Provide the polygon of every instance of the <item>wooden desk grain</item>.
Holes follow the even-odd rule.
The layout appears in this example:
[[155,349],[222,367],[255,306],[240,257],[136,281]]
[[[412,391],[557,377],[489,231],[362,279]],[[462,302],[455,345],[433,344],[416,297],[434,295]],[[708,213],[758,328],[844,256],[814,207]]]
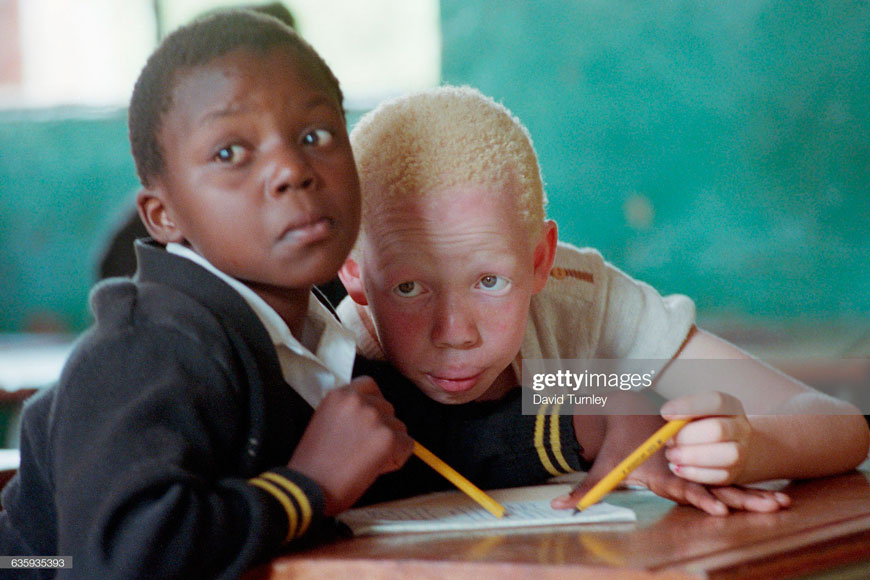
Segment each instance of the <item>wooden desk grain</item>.
[[246,575],[245,580],[300,580],[309,579],[394,580],[427,579],[476,580],[561,580],[622,579],[626,580],[769,579],[792,578],[859,562],[870,564],[870,484],[867,473],[855,472],[841,476],[794,483],[785,488],[795,501],[789,509],[773,514],[736,513],[724,518],[709,516],[693,508],[677,506],[650,493],[634,491],[615,492],[607,500],[634,508],[638,516],[638,523],[456,533],[388,535],[347,539],[280,557]]

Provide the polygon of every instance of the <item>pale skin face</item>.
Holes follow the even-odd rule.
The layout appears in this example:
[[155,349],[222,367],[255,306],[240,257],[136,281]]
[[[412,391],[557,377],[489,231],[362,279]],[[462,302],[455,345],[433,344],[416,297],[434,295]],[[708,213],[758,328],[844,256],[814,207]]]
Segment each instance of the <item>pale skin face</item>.
[[[387,359],[431,398],[443,403],[456,404],[476,400],[497,398],[519,383],[510,365],[517,356],[523,341],[531,297],[544,287],[555,249],[556,231],[554,222],[546,222],[539,243],[534,243],[518,214],[512,193],[489,195],[484,186],[466,184],[450,187],[427,196],[380,209],[367,231],[359,264],[350,260],[340,274],[353,300],[368,305]],[[361,277],[351,275],[356,267]]]
[[222,271],[244,282],[274,308],[294,330],[304,314],[311,285],[332,279],[355,241],[359,223],[359,185],[340,103],[312,68],[288,48],[275,48],[262,56],[241,48],[206,64],[183,71],[173,91],[172,107],[165,115],[158,135],[165,159],[165,169],[154,181],[153,187],[140,193],[138,202],[141,215],[155,240],[187,244]]

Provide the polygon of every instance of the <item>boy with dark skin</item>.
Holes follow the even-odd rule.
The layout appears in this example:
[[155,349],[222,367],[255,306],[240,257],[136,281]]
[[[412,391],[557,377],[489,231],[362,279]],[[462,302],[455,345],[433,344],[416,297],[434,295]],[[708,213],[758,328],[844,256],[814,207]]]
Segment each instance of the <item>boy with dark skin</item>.
[[[338,84],[310,47],[271,19],[222,15],[169,39],[147,64],[131,102],[131,140],[143,186],[137,206],[150,234],[161,245],[177,244],[250,289],[267,307],[254,316],[221,282],[186,258],[153,245],[139,246],[139,271],[134,282],[116,280],[96,289],[92,298],[97,325],[81,339],[56,388],[30,405],[25,413],[20,478],[4,493],[3,554],[73,555],[75,577],[232,577],[286,543],[306,535],[324,519],[351,506],[380,474],[400,467],[410,455],[413,442],[372,379],[359,378],[327,391],[313,412],[291,390],[276,393],[259,342],[266,342],[262,328],[252,330],[260,313],[271,309],[295,337],[312,332],[311,285],[332,279],[356,238],[359,218],[358,182],[347,137]],[[206,50],[211,41],[195,42],[196,37],[234,34],[270,38],[250,47],[245,40],[166,73],[171,86],[160,104],[153,75],[162,73],[160,58],[186,42]]]
[[[177,81],[173,93],[174,106],[166,113],[159,139],[167,166],[138,197],[138,209],[152,237],[161,244],[178,243],[190,248],[222,271],[243,282],[279,314],[294,336],[303,335],[312,284],[330,280],[354,238],[357,225],[356,174],[349,160],[348,144],[343,133],[344,119],[338,102],[315,67],[285,50],[276,49],[261,56],[238,50],[195,69]],[[325,514],[335,514],[350,506],[379,473],[402,464],[409,454],[409,442],[398,422],[393,421],[373,382],[360,379],[337,397],[327,397],[288,465],[321,483],[325,493]],[[333,399],[343,396],[355,399],[343,420],[326,416]],[[371,452],[347,444],[355,437],[375,444]],[[224,135],[243,134],[238,143],[223,144]],[[373,417],[361,421],[369,407]]]
[[[482,438],[479,432],[493,433],[486,408],[479,416],[438,414],[390,369],[356,360],[353,339],[311,293],[312,286],[333,278],[356,240],[359,223],[359,184],[347,135],[339,84],[315,51],[278,20],[242,12],[218,14],[191,24],[170,35],[146,63],[130,102],[130,139],[142,186],[137,208],[153,240],[137,242],[138,271],[134,279],[111,279],[97,286],[90,297],[96,324],[81,337],[57,384],[29,402],[22,420],[21,469],[4,491],[0,525],[0,554],[28,556],[71,555],[74,568],[59,570],[59,578],[233,578],[284,548],[328,532],[331,517],[350,507],[369,489],[371,499],[445,488],[447,482],[420,462],[406,462],[414,444],[404,424],[414,424],[414,437],[481,485],[522,484],[544,477],[522,461],[539,453],[520,438]],[[388,403],[371,377],[350,378],[361,370],[376,372],[381,387],[408,394]],[[580,450],[566,428],[557,442],[577,463]],[[17,577],[54,578],[55,569],[16,571]],[[493,415],[507,431],[518,421],[498,410]],[[480,462],[474,449],[503,458]],[[491,441],[507,441],[504,455]]]

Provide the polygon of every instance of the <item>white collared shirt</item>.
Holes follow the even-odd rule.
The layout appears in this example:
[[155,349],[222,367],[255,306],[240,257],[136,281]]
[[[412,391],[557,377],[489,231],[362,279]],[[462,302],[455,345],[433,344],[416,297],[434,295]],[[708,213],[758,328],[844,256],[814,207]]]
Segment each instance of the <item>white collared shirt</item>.
[[203,257],[187,247],[177,243],[169,243],[166,248],[168,252],[189,259],[216,275],[235,289],[250,306],[264,325],[275,346],[284,378],[312,407],[316,407],[329,390],[348,384],[351,378],[356,347],[353,334],[342,326],[327,308],[322,305],[318,299],[309,297],[307,313],[304,323],[301,340],[294,337],[287,325],[274,309],[252,290],[241,282],[220,271]]

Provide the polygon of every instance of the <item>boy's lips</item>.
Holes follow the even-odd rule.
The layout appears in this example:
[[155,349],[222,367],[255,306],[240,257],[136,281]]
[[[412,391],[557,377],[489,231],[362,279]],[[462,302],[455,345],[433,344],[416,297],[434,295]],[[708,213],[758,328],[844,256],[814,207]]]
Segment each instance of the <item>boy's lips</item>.
[[302,244],[313,243],[321,241],[329,235],[333,227],[333,220],[327,217],[320,217],[300,222],[290,225],[282,234],[279,239],[283,242],[288,242]]
[[464,392],[469,390],[477,384],[482,372],[471,375],[443,377],[432,374],[427,374],[428,379],[435,385],[447,392],[456,393]]

